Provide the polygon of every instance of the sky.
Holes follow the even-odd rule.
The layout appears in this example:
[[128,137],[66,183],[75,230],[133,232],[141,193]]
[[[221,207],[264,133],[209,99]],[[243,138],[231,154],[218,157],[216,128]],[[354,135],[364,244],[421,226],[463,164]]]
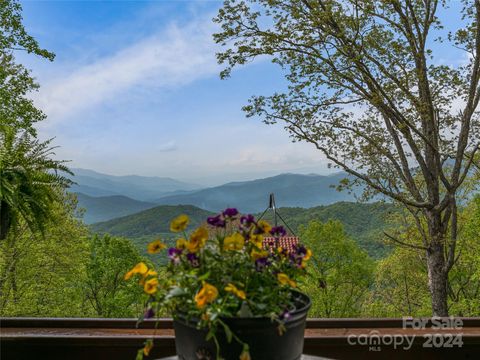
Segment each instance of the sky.
[[32,95],[36,103],[49,117],[38,126],[41,139],[55,137],[57,158],[69,159],[72,168],[86,168],[114,175],[166,176],[207,185],[215,185],[230,181],[258,178],[287,172],[324,174],[330,172],[322,155],[308,143],[293,143],[282,126],[264,125],[259,118],[247,119],[241,109],[252,95],[271,94],[286,87],[281,71],[264,58],[235,71],[229,80],[220,80],[219,73],[222,69],[216,62],[215,53],[220,50],[211,38],[217,27],[211,20],[221,5],[220,1],[22,1],[25,26],[43,47],[57,54],[54,63],[29,56],[21,59],[31,70],[41,86],[39,92]]
[[[215,54],[219,49],[212,39],[212,34],[218,29],[212,20],[222,3],[217,1],[29,1],[22,1],[24,21],[27,31],[39,41],[40,45],[56,54],[55,62],[23,55],[18,59],[30,68],[42,88],[32,96],[35,102],[49,117],[38,126],[41,139],[55,137],[56,157],[72,161],[68,164],[74,168],[86,168],[113,175],[167,176],[204,185],[217,185],[228,181],[253,179],[287,172],[327,174],[331,172],[323,155],[309,143],[293,143],[281,125],[264,125],[259,118],[246,118],[241,108],[252,95],[268,95],[286,88],[286,83],[280,69],[264,58],[233,71],[229,80],[220,80],[219,73],[222,68],[216,63]],[[442,61],[450,61],[449,52],[444,52]]]

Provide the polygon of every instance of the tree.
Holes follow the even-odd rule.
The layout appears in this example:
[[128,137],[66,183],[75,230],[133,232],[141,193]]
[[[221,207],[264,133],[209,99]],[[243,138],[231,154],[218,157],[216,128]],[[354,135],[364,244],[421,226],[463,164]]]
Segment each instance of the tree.
[[[426,265],[424,252],[410,247],[397,247],[389,256],[379,261],[375,275],[375,283],[365,310],[370,316],[395,317],[408,315],[416,317],[427,316],[429,312],[429,296]],[[471,200],[459,211],[459,231],[457,243],[457,258],[449,274],[448,291],[448,307],[451,314],[457,316],[478,316],[480,309],[480,196]],[[401,242],[413,244],[419,241],[420,235],[411,218],[401,219],[397,218],[393,220],[396,227],[402,228]]]
[[0,0],[0,112],[0,128],[7,125],[24,129],[34,136],[35,132],[32,124],[45,118],[44,114],[34,106],[33,101],[27,97],[27,94],[38,89],[38,85],[31,76],[29,71],[23,65],[15,63],[15,58],[14,53],[20,51],[25,51],[47,59],[51,61],[54,59],[54,54],[41,48],[36,40],[27,33],[22,23],[21,6],[16,0]]
[[393,317],[412,316],[417,317],[428,316],[431,311],[428,284],[426,278],[426,269],[424,255],[413,249],[404,247],[397,247],[389,256],[379,261],[376,268],[374,284],[365,305],[364,311],[370,316],[375,317]]
[[0,0],[0,240],[5,239],[10,231],[14,230],[21,217],[33,231],[42,230],[43,224],[48,217],[50,204],[54,201],[58,192],[54,189],[67,187],[71,182],[57,173],[60,171],[69,172],[62,161],[51,160],[54,148],[50,147],[51,140],[40,142],[35,139],[36,132],[32,124],[45,118],[41,110],[35,108],[32,100],[27,97],[28,93],[38,89],[38,85],[24,66],[15,62],[15,51],[25,51],[50,60],[54,59],[54,54],[42,49],[34,38],[27,33],[22,23],[21,6],[16,0]]
[[44,236],[31,231],[23,220],[18,224],[18,228],[15,234],[15,241],[10,243],[6,241],[0,242],[0,316],[57,316],[62,317],[91,316],[95,313],[84,299],[83,286],[86,276],[86,265],[88,260],[89,250],[86,226],[76,218],[76,203],[75,196],[71,194],[59,195],[64,201],[55,203],[52,207],[52,216],[44,225]]
[[323,223],[316,221],[311,221],[308,226],[301,229],[300,234],[302,240],[312,251],[314,255],[306,282],[305,290],[310,296],[312,300],[312,307],[310,314],[315,317],[352,317],[361,315],[363,302],[373,281],[374,262],[367,253],[359,248],[356,242],[346,236],[342,224],[338,221],[330,221]]
[[103,317],[127,317],[136,316],[142,308],[143,291],[137,284],[125,281],[124,276],[134,265],[143,260],[135,247],[130,240],[106,235],[101,238],[96,235],[90,239],[90,258],[87,264],[87,275],[84,293],[87,300],[94,310],[96,315]]
[[15,230],[21,219],[28,225],[32,232],[38,231],[43,232],[45,223],[52,215],[52,207],[55,202],[62,202],[61,191],[70,185],[71,181],[58,173],[63,172],[71,173],[62,161],[52,159],[54,148],[50,147],[51,140],[43,142],[33,139],[29,133],[25,132],[19,133],[14,128],[7,126],[0,130],[0,240],[4,240],[11,232]]
[[470,201],[462,212],[459,218],[460,227],[459,245],[459,255],[457,260],[452,269],[449,279],[449,296],[451,300],[451,308],[453,313],[460,316],[478,316],[480,313],[480,196],[478,195]]
[[[253,97],[244,109],[248,116],[258,115],[268,124],[282,122],[294,141],[306,141],[313,144],[332,163],[352,176],[354,180],[341,183],[340,187],[362,184],[367,186],[366,196],[381,194],[404,206],[414,219],[421,236],[421,242],[412,246],[425,252],[433,315],[447,316],[448,275],[455,261],[458,223],[457,192],[470,170],[475,154],[479,148],[480,121],[477,109],[480,98],[480,0],[464,0],[462,12],[466,25],[443,36],[441,19],[437,15],[439,9],[448,7],[448,1],[430,0],[260,0],[242,1],[226,0],[215,19],[222,27],[220,32],[214,35],[215,40],[227,48],[218,54],[219,62],[227,65],[221,77],[227,77],[233,67],[247,63],[262,55],[267,56],[284,69],[289,86],[285,93]],[[432,49],[435,41],[441,42],[443,50],[449,44],[468,55],[465,65],[441,64],[435,61],[435,53]]]

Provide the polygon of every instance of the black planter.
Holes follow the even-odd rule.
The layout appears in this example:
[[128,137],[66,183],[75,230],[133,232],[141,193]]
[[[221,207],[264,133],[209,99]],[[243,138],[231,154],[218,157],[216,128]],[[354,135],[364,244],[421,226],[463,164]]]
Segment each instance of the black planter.
[[[304,340],[304,332],[307,314],[311,304],[309,297],[299,292],[294,292],[296,308],[285,323],[286,332],[280,336],[278,332],[278,324],[267,318],[228,318],[222,319],[238,337],[249,345],[252,360],[296,360],[301,358]],[[216,347],[214,342],[205,340],[208,331],[196,329],[196,321],[186,321],[180,317],[174,320],[176,347],[177,355],[180,360],[216,360]],[[216,334],[219,340],[221,356],[226,360],[238,360],[243,348],[234,340],[229,344],[223,332]]]

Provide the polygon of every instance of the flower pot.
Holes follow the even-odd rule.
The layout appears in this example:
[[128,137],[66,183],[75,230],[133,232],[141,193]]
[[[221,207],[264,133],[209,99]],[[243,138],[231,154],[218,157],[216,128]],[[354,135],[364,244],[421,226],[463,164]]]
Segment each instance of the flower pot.
[[[278,322],[273,322],[268,318],[226,318],[222,319],[237,337],[249,345],[252,360],[296,360],[301,358],[304,340],[304,332],[307,314],[311,304],[309,297],[297,291],[293,292],[296,309],[289,313],[289,317],[285,321],[285,331],[282,336],[278,333]],[[177,355],[180,360],[216,360],[216,347],[213,340],[206,341],[207,329],[196,329],[197,322],[193,320],[188,321],[183,317],[179,315],[174,322]],[[234,340],[229,344],[223,332],[218,332],[217,337],[219,342],[221,357],[226,360],[238,360],[243,347]]]

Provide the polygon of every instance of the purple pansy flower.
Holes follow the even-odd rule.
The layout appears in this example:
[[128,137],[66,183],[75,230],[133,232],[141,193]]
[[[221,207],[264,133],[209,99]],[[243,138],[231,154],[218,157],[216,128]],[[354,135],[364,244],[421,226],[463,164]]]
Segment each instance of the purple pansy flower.
[[307,254],[307,248],[302,245],[298,247],[297,246],[296,251],[297,255],[303,257]]
[[226,217],[233,217],[237,215],[238,214],[238,210],[235,208],[228,208],[223,211],[223,215]]
[[274,236],[285,236],[287,232],[286,231],[283,226],[276,226],[271,228],[270,234]]
[[183,250],[182,249],[178,249],[174,247],[172,247],[168,249],[168,257],[171,259],[172,263],[177,264],[180,262],[180,255],[181,255]]
[[144,315],[144,319],[149,319],[154,317],[155,316],[155,312],[152,308],[148,308],[145,312]]
[[207,223],[212,226],[219,227],[225,227],[225,221],[220,214],[215,216],[209,217],[207,219]]
[[263,257],[258,259],[255,262],[256,271],[260,272],[261,271],[262,271],[271,264],[268,258],[267,257]]
[[293,247],[293,251],[289,254],[289,259],[290,263],[299,268],[302,267],[302,262],[307,253],[307,248],[302,245],[298,246],[294,245]]
[[246,225],[244,226],[249,226],[254,223],[255,223],[255,219],[253,215],[249,214],[241,217],[240,220],[241,224]]
[[200,265],[200,260],[196,254],[192,253],[188,253],[187,255],[187,259],[193,267],[199,267]]
[[292,253],[289,256],[289,260],[291,264],[296,266],[297,267],[301,267],[302,263],[302,257],[297,255],[298,254]]

